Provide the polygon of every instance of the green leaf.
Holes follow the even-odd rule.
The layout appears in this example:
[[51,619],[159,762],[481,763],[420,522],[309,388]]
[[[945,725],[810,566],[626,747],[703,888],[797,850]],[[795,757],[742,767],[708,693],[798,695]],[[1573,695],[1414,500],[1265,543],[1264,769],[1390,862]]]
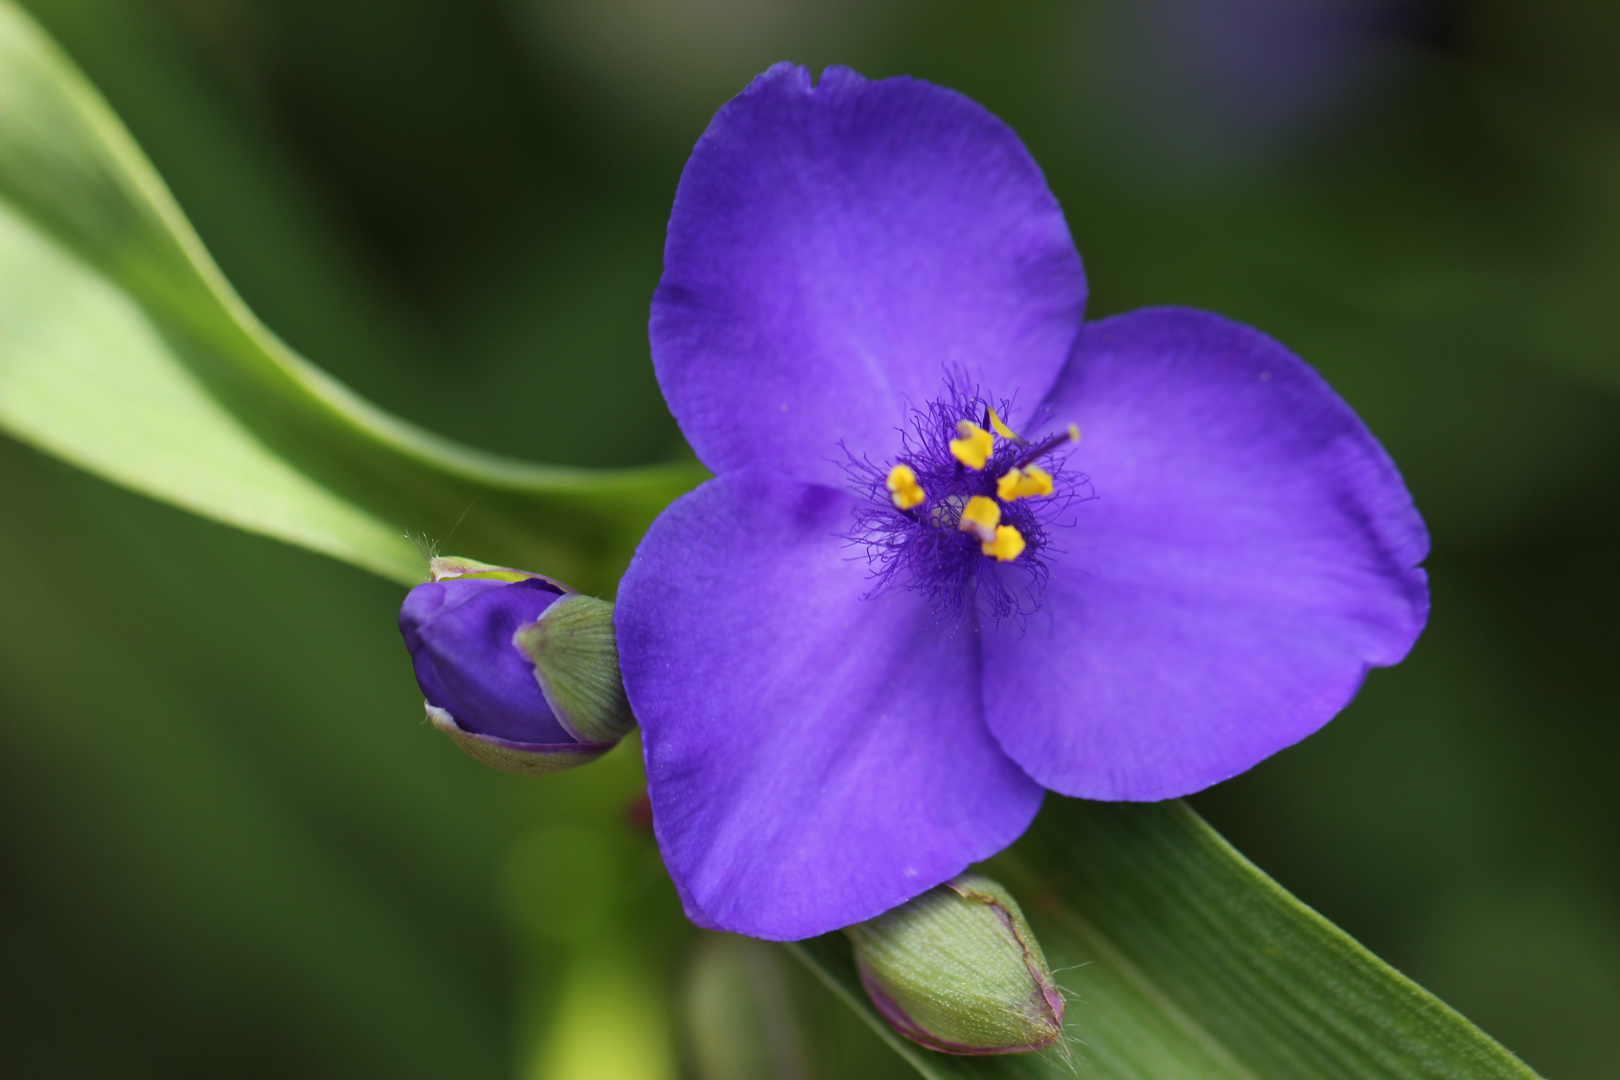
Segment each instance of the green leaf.
[[970,1058],[944,1055],[913,1045],[889,1030],[864,997],[845,938],[837,933],[790,947],[927,1078],[1030,1078],[1086,1076],[1102,1080],[1201,1080],[1424,1078],[1533,1078],[1536,1074],[1466,1019],[1384,963],[1255,868],[1183,803],[1138,804],[1089,802],[1051,796],[1027,836],[985,868],[1017,895],[1069,999],[1065,1052]]
[[423,561],[406,531],[442,536],[455,527],[455,550],[490,562],[541,570],[588,591],[607,590],[653,515],[705,475],[695,463],[612,471],[543,467],[463,448],[381,412],[292,352],[253,316],[220,273],[157,174],[99,95],[29,17],[8,0],[0,0],[0,339],[0,430],[105,478],[236,526],[324,552],[404,583],[422,580]]

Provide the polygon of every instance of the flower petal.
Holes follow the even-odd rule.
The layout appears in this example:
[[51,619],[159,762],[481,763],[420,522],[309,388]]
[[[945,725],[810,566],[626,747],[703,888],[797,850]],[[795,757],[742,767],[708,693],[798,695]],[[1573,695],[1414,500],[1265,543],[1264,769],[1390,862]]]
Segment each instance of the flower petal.
[[1404,658],[1427,620],[1426,531],[1392,462],[1351,409],[1306,364],[1260,333],[1209,313],[1156,308],[1090,324],[1049,401],[1054,421],[1078,421],[1085,438],[1071,463],[1090,475],[1096,498],[1071,507],[1072,527],[1060,531],[1041,610],[1022,627],[1006,623],[984,636],[986,717],[1005,750],[1040,782],[1065,794],[1104,799],[1155,800],[1193,792],[1243,771],[1322,726],[1352,698],[1369,668]]
[[719,111],[692,154],[679,185],[668,229],[664,273],[652,304],[651,346],[660,386],[701,461],[717,473],[755,463],[804,480],[842,485],[840,440],[854,453],[880,459],[895,449],[907,402],[920,407],[940,394],[945,371],[959,371],[989,393],[1038,402],[1058,375],[1079,326],[1085,297],[1084,274],[1060,209],[1033,160],[1008,126],[962,95],[908,77],[871,81],[845,68],[828,68],[813,89],[808,70],[779,63]]
[[616,614],[622,669],[631,704],[642,725],[650,794],[661,851],[695,922],[760,937],[795,940],[877,916],[999,850],[1021,833],[1038,809],[1042,791],[1002,754],[982,720],[976,639],[970,631],[940,626],[917,596],[904,591],[866,600],[871,581],[866,564],[841,536],[851,525],[852,498],[841,491],[744,470],[721,476],[678,501],[654,523],[621,584]]

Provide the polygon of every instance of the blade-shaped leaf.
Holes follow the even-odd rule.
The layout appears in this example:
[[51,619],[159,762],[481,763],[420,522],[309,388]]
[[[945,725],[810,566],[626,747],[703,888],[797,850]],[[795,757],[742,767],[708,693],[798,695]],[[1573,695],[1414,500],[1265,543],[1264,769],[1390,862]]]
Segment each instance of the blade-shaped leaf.
[[695,463],[606,472],[536,466],[460,447],[379,411],[293,353],[254,318],[215,266],[153,168],[98,94],[35,24],[8,0],[0,2],[0,429],[106,478],[232,524],[325,552],[404,582],[420,580],[422,560],[403,533],[410,529],[444,534],[471,508],[455,537],[457,550],[488,561],[544,570],[587,590],[605,589],[654,514],[704,475]]
[[1249,863],[1183,803],[1113,804],[1051,797],[1025,837],[986,869],[1016,893],[1070,1001],[1065,1026],[1068,1051],[991,1057],[953,1057],[920,1048],[894,1034],[868,1006],[843,935],[835,934],[791,946],[830,987],[860,1012],[927,1078],[1088,1076],[1104,1080],[1367,1080],[1371,1078],[1533,1078],[1536,1074],[1467,1020],[1373,955]]

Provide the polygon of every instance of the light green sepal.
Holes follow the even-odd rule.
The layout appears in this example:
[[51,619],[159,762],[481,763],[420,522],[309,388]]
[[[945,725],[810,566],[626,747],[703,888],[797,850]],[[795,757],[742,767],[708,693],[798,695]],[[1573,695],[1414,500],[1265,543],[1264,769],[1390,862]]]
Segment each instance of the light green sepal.
[[[538,578],[549,581],[554,580],[532,572],[493,565],[462,557],[445,557],[435,556],[429,559],[429,577],[432,582],[465,578],[498,580],[514,582]],[[552,582],[569,592],[574,591],[558,582]]]
[[447,710],[425,703],[427,718],[469,756],[481,763],[501,771],[524,776],[539,776],[552,775],[593,761],[612,748],[613,744],[522,744],[464,731]]
[[533,661],[541,690],[561,725],[582,742],[611,744],[618,741],[636,725],[622,684],[613,625],[613,603],[593,597],[570,594],[553,603],[536,622],[523,626],[514,634],[513,643]]

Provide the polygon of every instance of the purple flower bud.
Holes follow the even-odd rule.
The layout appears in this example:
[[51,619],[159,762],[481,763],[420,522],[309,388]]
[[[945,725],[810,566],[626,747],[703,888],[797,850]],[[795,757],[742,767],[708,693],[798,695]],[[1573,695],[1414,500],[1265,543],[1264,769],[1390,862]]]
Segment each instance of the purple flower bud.
[[527,775],[545,775],[586,763],[611,749],[634,724],[622,689],[612,628],[612,603],[577,594],[566,586],[541,575],[459,559],[435,558],[431,564],[432,580],[412,589],[402,606],[399,623],[430,720],[470,756],[500,770]]

